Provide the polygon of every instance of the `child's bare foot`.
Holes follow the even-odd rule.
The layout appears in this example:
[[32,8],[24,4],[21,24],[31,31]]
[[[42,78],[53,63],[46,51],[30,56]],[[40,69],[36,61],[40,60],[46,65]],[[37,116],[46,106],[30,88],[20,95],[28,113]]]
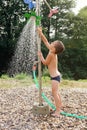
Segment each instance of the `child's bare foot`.
[[50,115],[53,117],[59,117],[60,115],[60,111],[56,111]]
[[60,107],[62,111],[64,108],[64,106],[62,105]]
[[54,113],[56,111],[51,109],[50,110],[50,114]]

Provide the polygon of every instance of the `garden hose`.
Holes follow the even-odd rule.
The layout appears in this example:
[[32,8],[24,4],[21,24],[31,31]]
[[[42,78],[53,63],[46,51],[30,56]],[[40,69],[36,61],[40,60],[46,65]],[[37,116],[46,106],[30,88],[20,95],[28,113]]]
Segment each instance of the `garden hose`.
[[[74,114],[68,113],[63,111],[59,114],[65,115],[63,116],[73,117],[79,119],[87,119],[87,116],[81,116]],[[45,93],[42,92],[42,97],[47,104],[54,110],[56,110],[56,108],[54,104],[49,100],[45,94]],[[36,77],[35,69],[34,68],[33,73],[34,81],[36,85],[36,88],[39,89],[39,84]]]

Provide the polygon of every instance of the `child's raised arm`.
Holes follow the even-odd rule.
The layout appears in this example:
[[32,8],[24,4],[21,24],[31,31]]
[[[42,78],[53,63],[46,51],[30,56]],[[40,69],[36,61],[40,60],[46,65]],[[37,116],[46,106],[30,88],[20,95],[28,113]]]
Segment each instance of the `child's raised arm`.
[[47,39],[43,33],[41,28],[39,27],[38,26],[37,30],[41,38],[41,39],[44,43],[48,49],[50,49],[50,45]]

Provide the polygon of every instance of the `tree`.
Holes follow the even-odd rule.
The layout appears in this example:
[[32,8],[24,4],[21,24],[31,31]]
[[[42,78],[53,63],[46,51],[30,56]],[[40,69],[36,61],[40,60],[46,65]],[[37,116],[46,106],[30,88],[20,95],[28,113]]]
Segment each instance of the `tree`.
[[[43,24],[46,28],[48,32],[46,33],[49,37],[50,41],[52,41],[56,39],[58,39],[62,40],[65,45],[66,49],[66,50],[63,54],[59,56],[59,67],[61,72],[63,72],[64,77],[68,77],[77,79],[82,78],[87,78],[87,73],[86,75],[87,69],[86,65],[87,63],[87,43],[86,45],[87,39],[87,35],[86,37],[87,31],[87,22],[86,18],[87,18],[85,14],[87,14],[86,12],[86,8],[85,7],[84,11],[80,11],[80,12],[76,17],[75,15],[71,10],[71,9],[74,5],[74,1],[64,0],[52,1],[50,0],[50,5],[56,6],[57,4],[59,8],[59,13],[51,18],[52,19],[48,19],[47,17],[48,11],[46,7],[46,17],[45,15],[45,11],[43,16],[45,17],[42,22],[43,22]],[[50,38],[50,35],[51,31],[54,31],[53,36],[52,34]],[[83,61],[84,58],[84,63]],[[85,17],[82,17],[83,16]],[[45,51],[44,52],[45,54]]]
[[21,24],[19,20],[20,16],[22,16],[24,12],[25,11],[23,10],[27,8],[24,8],[24,5],[22,0],[15,0],[17,1],[13,0],[12,1],[6,0],[1,0],[0,3],[1,7],[0,12],[0,18],[1,16],[0,23],[0,33],[1,31],[0,35],[1,34],[0,36],[2,40],[5,38],[6,38],[8,42],[11,38],[12,39],[19,37],[18,36],[17,30],[19,30],[20,33]]
[[84,7],[79,11],[78,16],[83,18],[87,19],[87,6]]
[[[48,18],[49,10],[45,4],[42,5],[42,16],[45,16],[42,19],[42,23],[43,27],[47,30],[45,31],[44,29],[44,31],[47,35],[48,40],[51,41],[56,40],[54,39],[59,39],[65,42],[67,40],[68,36],[71,37],[71,36],[67,35],[70,33],[68,33],[70,29],[71,27],[72,29],[72,27],[71,23],[70,18],[72,18],[72,16],[74,16],[73,12],[71,10],[72,6],[73,8],[75,4],[74,5],[74,1],[70,0],[55,0],[57,1],[53,0],[50,0],[49,2],[51,7],[55,7],[56,5],[58,8],[58,12],[59,10],[58,14],[55,15],[51,18],[50,19]],[[59,66],[61,66],[58,68],[61,68],[62,73],[63,71],[67,67],[63,68],[65,66],[61,67],[62,62],[64,65],[65,61],[65,56],[63,55],[59,57],[62,57],[62,61]],[[43,46],[42,51],[43,49],[43,51],[44,56],[47,52],[44,48]]]
[[16,42],[18,39],[20,32],[22,29],[24,25],[24,24],[21,23],[19,19],[21,15],[22,17],[23,15],[23,14],[26,9],[26,8],[22,0],[10,0],[12,1],[6,0],[0,0],[0,63],[1,67],[0,65],[0,70],[5,71],[9,61],[14,51],[14,50],[16,43]]
[[[47,35],[49,40],[50,38],[50,37],[51,32],[54,36],[52,38],[56,39],[56,38],[60,37],[58,38],[62,38],[65,34],[64,34],[66,29],[68,30],[67,24],[68,20],[68,16],[70,13],[71,11],[72,15],[73,15],[72,11],[71,10],[71,8],[75,6],[74,0],[73,1],[71,0],[55,0],[57,1],[53,0],[50,0],[49,2],[51,7],[58,7],[58,12],[59,10],[58,14],[54,15],[51,19],[48,19],[49,10],[45,4],[42,6],[42,16],[44,16],[42,20],[43,27],[44,26],[47,30]],[[53,33],[52,33],[54,29],[55,31],[54,35]]]
[[66,51],[65,56],[66,61],[65,63],[66,65],[65,71],[67,70],[66,68],[70,68],[69,71],[68,70],[67,73],[69,72],[69,74],[76,79],[83,79],[87,78],[87,66],[86,68],[87,60],[87,35],[86,37],[87,31],[87,21],[85,17],[84,18],[79,16],[79,15],[72,17],[72,19],[70,18],[71,23],[70,21],[71,24],[72,22],[72,29],[71,27],[67,34],[69,37],[67,39],[66,44],[67,42],[66,47],[66,49],[67,53]]

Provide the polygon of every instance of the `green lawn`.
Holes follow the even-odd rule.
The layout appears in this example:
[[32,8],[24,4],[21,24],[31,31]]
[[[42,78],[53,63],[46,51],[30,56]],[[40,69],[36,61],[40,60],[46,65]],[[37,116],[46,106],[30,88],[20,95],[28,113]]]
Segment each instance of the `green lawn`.
[[[27,76],[26,74],[21,74],[19,75],[18,75],[13,78],[8,77],[7,75],[3,75],[0,79],[0,88],[4,88],[19,87],[25,87],[30,86],[34,84],[34,81],[31,76]],[[61,83],[61,87],[78,87],[83,88],[81,87],[86,88],[87,88],[87,80],[77,80],[79,81],[72,80],[68,80],[62,79]],[[42,77],[42,85],[43,87],[46,86],[48,87],[51,86],[51,81],[49,77]]]

